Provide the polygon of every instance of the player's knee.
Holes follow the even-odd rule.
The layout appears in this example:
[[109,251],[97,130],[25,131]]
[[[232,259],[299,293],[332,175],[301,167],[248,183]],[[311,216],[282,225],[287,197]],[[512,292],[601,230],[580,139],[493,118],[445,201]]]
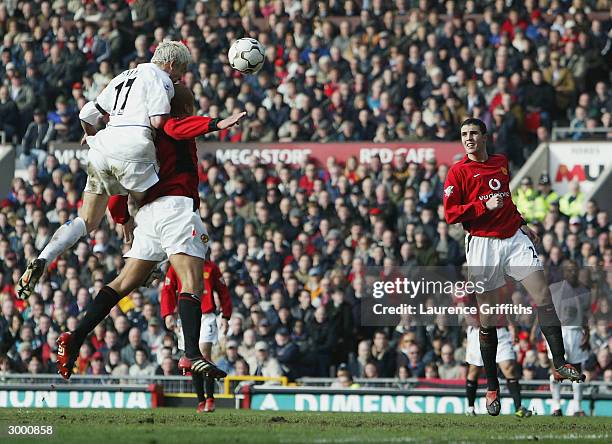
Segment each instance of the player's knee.
[[100,222],[94,215],[87,213],[89,212],[84,212],[79,215],[79,216],[83,221],[85,225],[85,229],[86,233],[90,233],[98,227]]
[[518,377],[516,374],[515,368],[513,365],[507,364],[504,365],[500,364],[500,367],[503,373],[507,380],[518,379]]
[[494,316],[481,314],[480,321],[480,326],[481,324],[480,330],[485,329],[493,329],[496,327],[495,322],[495,318]]
[[470,381],[472,381],[478,378],[479,373],[479,369],[477,366],[471,365],[470,364],[468,371],[467,377],[466,379]]
[[117,294],[122,296],[126,294],[125,287],[125,280],[120,274],[119,276],[115,278],[112,282],[108,284],[108,288],[109,287],[117,293]]
[[479,339],[481,344],[492,344],[497,343],[497,332],[496,327],[491,327],[481,326],[479,332]]

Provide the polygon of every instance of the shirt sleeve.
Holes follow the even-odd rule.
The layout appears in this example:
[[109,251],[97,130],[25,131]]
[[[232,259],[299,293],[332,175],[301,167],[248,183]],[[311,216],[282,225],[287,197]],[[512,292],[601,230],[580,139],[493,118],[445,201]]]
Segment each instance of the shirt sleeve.
[[117,86],[117,77],[115,77],[102,91],[98,96],[94,102],[94,106],[98,109],[110,114],[113,110],[115,99],[116,92],[115,91],[115,86]]
[[130,218],[128,207],[128,195],[115,195],[110,197],[107,205],[111,215],[112,219],[117,223],[124,225]]
[[93,126],[95,126],[98,118],[102,117],[102,114],[96,106],[96,102],[87,102],[83,107],[79,113],[79,119],[84,122]]
[[212,280],[213,288],[218,294],[220,299],[222,315],[224,318],[228,319],[231,317],[233,308],[230,294],[229,290],[222,277],[220,270],[215,263],[213,267]]
[[170,78],[163,78],[152,72],[148,76],[146,88],[146,107],[149,117],[168,114],[170,113],[171,106],[170,102],[174,95],[174,88]]
[[217,124],[219,119],[215,119],[204,116],[188,116],[190,117],[168,119],[164,125],[164,132],[170,137],[176,140],[188,140],[213,131],[217,130]]
[[163,319],[167,316],[171,315],[175,312],[178,288],[178,279],[172,265],[168,270],[160,294],[160,308],[162,319]]
[[458,179],[454,170],[451,167],[444,185],[444,203],[445,217],[448,224],[451,224],[467,222],[475,219],[486,212],[485,202],[479,201],[464,203],[464,196]]

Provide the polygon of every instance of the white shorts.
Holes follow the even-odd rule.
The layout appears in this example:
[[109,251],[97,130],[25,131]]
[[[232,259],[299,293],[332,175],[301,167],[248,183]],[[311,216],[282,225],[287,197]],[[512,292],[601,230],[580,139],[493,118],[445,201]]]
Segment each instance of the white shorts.
[[217,318],[214,313],[206,313],[202,314],[200,331],[199,343],[207,343],[216,344],[218,340],[218,333]]
[[148,162],[139,162],[123,160],[107,157],[98,151],[93,149],[89,149],[88,154],[88,162],[87,169],[88,179],[86,184],[85,191],[95,194],[120,195],[126,195],[129,191],[144,192],[159,181],[158,173],[159,169],[157,163]]
[[[589,357],[589,351],[581,349],[581,344],[583,337],[583,332],[582,328],[573,326],[571,327],[561,326],[562,334],[565,351],[565,358],[568,363],[573,364],[583,364]],[[552,354],[546,341],[548,352],[548,357],[552,360]]]
[[[467,333],[466,363],[480,367],[484,366],[481,354],[479,336],[479,327],[467,326]],[[516,360],[516,355],[513,347],[511,334],[507,328],[497,328],[498,345],[497,347],[496,362],[498,363],[511,360]]]
[[161,261],[174,254],[183,253],[188,255],[205,259],[209,240],[206,229],[198,213],[193,211],[193,200],[187,197],[179,196],[166,196],[158,199],[140,208],[135,218],[136,227],[134,233],[134,239],[131,249],[126,253],[125,257],[151,261]]
[[[207,313],[203,315],[202,313],[199,340],[199,344],[206,343],[216,344],[218,341],[218,331],[217,318],[214,313]],[[178,339],[177,343],[179,350],[185,351],[184,343],[185,344],[182,327],[179,322],[178,328],[174,331],[177,333]]]
[[505,274],[520,282],[534,272],[544,268],[530,239],[520,228],[512,237],[504,239],[474,236],[467,234],[466,239],[466,256],[470,278],[473,282],[477,280],[483,283],[484,291],[491,291],[505,286]]

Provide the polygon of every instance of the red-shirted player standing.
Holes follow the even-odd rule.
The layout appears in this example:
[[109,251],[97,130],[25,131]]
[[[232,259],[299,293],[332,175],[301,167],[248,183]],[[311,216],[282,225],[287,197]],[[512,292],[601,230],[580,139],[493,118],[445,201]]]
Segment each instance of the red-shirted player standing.
[[[477,295],[478,304],[496,304],[496,290],[505,285],[505,274],[521,282],[537,305],[538,319],[542,332],[550,345],[557,379],[583,380],[583,376],[572,366],[566,362],[560,323],[554,307],[542,267],[532,241],[537,241],[537,234],[527,226],[512,201],[509,186],[510,180],[507,158],[502,155],[489,155],[486,150],[487,126],[479,119],[469,118],[461,124],[461,140],[466,153],[465,158],[450,168],[444,187],[444,206],[447,223],[452,224],[460,222],[468,233],[466,241],[466,258],[471,277],[483,281],[485,292]],[[486,403],[489,414],[495,416],[500,413],[499,386],[496,363],[497,343],[497,317],[480,312],[480,346],[488,384]]]
[[[218,294],[222,315],[220,329],[224,336],[228,329],[228,322],[232,313],[232,303],[229,291],[222,277],[221,272],[217,265],[210,260],[206,260],[203,267],[204,291],[201,300],[202,315],[199,342],[200,351],[205,358],[211,360],[212,345],[218,341],[218,332],[214,292]],[[175,313],[177,297],[181,292],[181,283],[173,267],[169,267],[160,296],[161,315],[169,331],[175,328]],[[214,399],[214,379],[209,377],[203,378],[198,374],[193,380],[198,399],[198,412],[211,412],[215,410]]]
[[[201,308],[200,297],[203,288],[202,269],[207,249],[205,228],[195,210],[199,207],[196,143],[194,138],[205,133],[230,127],[237,124],[246,113],[238,113],[223,120],[192,116],[194,97],[189,89],[180,84],[175,86],[175,95],[171,104],[171,119],[165,123],[163,132],[158,133],[156,145],[161,166],[159,182],[148,190],[136,219],[137,224],[132,248],[126,255],[127,261],[119,276],[101,290],[87,308],[87,313],[73,332],[63,333],[58,339],[58,371],[66,380],[70,377],[76,354],[88,334],[102,321],[121,298],[142,285],[157,263],[167,256],[180,275],[184,285],[179,298],[179,310],[185,337],[186,356],[191,362],[192,374],[205,373],[213,377],[222,377],[226,374],[200,355],[198,344],[201,319]],[[124,225],[125,240],[131,238],[133,225],[127,210],[127,197],[115,196],[109,202],[109,208],[115,221]]]

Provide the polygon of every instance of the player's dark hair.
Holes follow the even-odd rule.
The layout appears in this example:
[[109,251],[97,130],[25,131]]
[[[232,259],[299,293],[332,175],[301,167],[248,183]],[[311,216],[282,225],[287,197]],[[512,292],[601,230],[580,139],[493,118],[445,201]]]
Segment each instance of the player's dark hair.
[[487,128],[485,123],[481,120],[477,118],[468,118],[462,122],[460,129],[461,128],[467,125],[474,125],[478,126],[480,131],[482,135],[487,134]]

